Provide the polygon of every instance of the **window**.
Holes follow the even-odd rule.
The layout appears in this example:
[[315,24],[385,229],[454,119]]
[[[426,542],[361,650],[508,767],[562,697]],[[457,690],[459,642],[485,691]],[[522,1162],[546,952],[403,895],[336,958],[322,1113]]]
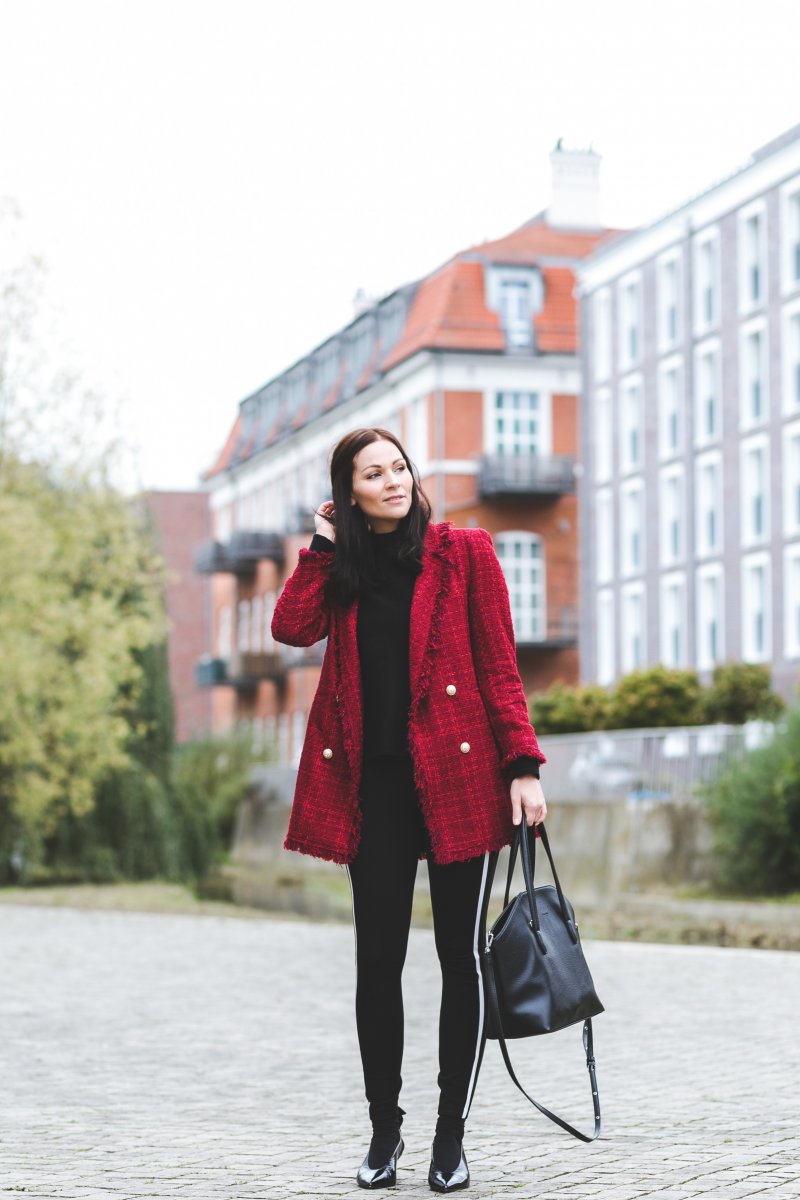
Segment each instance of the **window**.
[[767,381],[766,325],[762,319],[745,327],[741,338],[740,376],[740,420],[743,428],[748,428],[761,423],[766,419],[768,406]]
[[611,394],[608,388],[598,390],[595,400],[595,436],[594,440],[595,462],[595,477],[598,482],[605,481],[611,478],[612,470],[612,462],[613,428]]
[[501,282],[499,299],[500,317],[508,345],[517,348],[527,348],[533,345],[530,284],[527,280],[506,280]]
[[307,714],[305,712],[297,710],[291,714],[291,765],[295,767],[299,766],[299,762],[306,730]]
[[722,632],[723,624],[723,609],[722,566],[718,563],[705,565],[698,570],[696,580],[696,600],[697,618],[696,625],[697,647],[697,665],[699,669],[709,670],[724,659],[724,652]]
[[698,459],[696,465],[695,536],[697,556],[704,557],[718,553],[722,547],[721,510],[721,462],[719,451]]
[[719,320],[719,269],[718,236],[716,229],[699,234],[694,243],[695,271],[694,304],[694,324],[696,333],[702,333],[714,327]]
[[246,600],[241,600],[238,605],[237,634],[237,649],[241,652],[247,652],[251,649],[250,628],[250,602]]
[[621,604],[621,663],[623,674],[643,667],[645,659],[644,589],[641,583],[627,585],[622,591]]
[[626,381],[622,386],[620,394],[620,463],[622,472],[627,472],[641,468],[643,461],[644,441],[642,389],[641,379],[637,378]]
[[510,604],[516,640],[521,643],[529,643],[543,640],[546,634],[545,582],[541,541],[536,535],[526,532],[515,532],[500,533],[496,540],[496,551],[504,573],[509,592]]
[[623,370],[637,363],[642,352],[641,309],[641,281],[638,275],[627,277],[620,282],[619,301],[620,366]]
[[600,382],[608,379],[611,372],[612,341],[611,326],[611,296],[609,290],[605,289],[595,294],[593,301],[594,328],[593,335],[594,363],[594,375],[595,381]]
[[771,653],[769,619],[770,580],[769,557],[766,553],[746,558],[742,564],[742,656],[745,661],[754,662],[768,661]]
[[285,712],[281,712],[277,718],[277,745],[278,761],[282,764],[288,764],[289,760],[289,715]]
[[597,491],[595,508],[596,518],[596,576],[598,583],[605,583],[610,581],[614,574],[613,513],[613,499],[610,487]]
[[695,431],[695,443],[700,446],[716,440],[720,437],[719,364],[719,351],[717,342],[703,344],[697,349],[695,363],[694,423]]
[[612,682],[615,676],[615,622],[614,599],[612,591],[608,589],[598,593],[597,600],[597,682],[602,685],[606,685]]
[[679,359],[666,360],[659,368],[658,381],[659,430],[659,450],[661,458],[669,458],[681,451],[683,438],[682,429],[681,363]]
[[742,545],[752,545],[765,541],[769,535],[768,461],[769,445],[766,434],[743,442],[741,449],[741,513]]
[[784,566],[784,646],[786,659],[800,659],[800,543],[786,548]]
[[271,627],[277,596],[276,592],[272,591],[265,594],[263,601],[263,633],[262,644],[265,652],[274,652],[276,648],[276,644],[273,637]]
[[660,260],[657,270],[658,338],[659,347],[662,351],[671,349],[677,344],[680,332],[679,323],[681,275],[680,266],[680,256],[678,252],[672,252]]
[[784,310],[782,355],[783,371],[783,411],[789,413],[800,410],[800,303],[796,302]]
[[796,178],[785,189],[783,193],[782,226],[783,287],[785,291],[794,290],[800,283],[800,179]]
[[526,392],[499,392],[494,395],[494,405],[492,417],[492,443],[495,453],[506,455],[536,454],[542,451],[542,418],[539,394]]
[[800,534],[800,422],[795,422],[785,427],[783,437],[783,469],[784,501],[784,536],[788,537]]
[[252,598],[251,607],[251,650],[256,653],[261,652],[262,646],[263,618],[263,600],[261,596],[256,595]]
[[764,303],[766,276],[766,213],[763,200],[751,205],[740,213],[739,223],[740,305],[741,311],[749,311]]
[[683,575],[664,576],[661,584],[660,627],[660,660],[666,667],[678,667],[686,664],[686,652],[685,581]]
[[217,642],[218,652],[218,657],[222,659],[226,659],[230,658],[232,647],[232,611],[230,605],[224,605],[219,609],[218,620],[218,638]]
[[621,493],[621,544],[622,574],[627,575],[636,574],[642,570],[644,565],[644,548],[643,544],[644,526],[644,501],[643,482],[639,479],[624,484]]
[[663,566],[669,566],[683,559],[684,551],[684,472],[682,464],[662,471],[660,489],[660,561]]
[[408,441],[408,451],[412,459],[421,471],[427,466],[429,457],[428,448],[428,395],[421,395],[414,398],[409,407],[407,427],[409,432]]

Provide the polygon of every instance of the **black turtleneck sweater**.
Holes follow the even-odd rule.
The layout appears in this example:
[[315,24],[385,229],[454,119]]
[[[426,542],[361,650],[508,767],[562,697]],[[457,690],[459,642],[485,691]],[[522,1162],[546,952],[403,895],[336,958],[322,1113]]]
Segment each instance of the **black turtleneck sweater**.
[[[411,606],[418,569],[399,560],[400,529],[385,534],[369,533],[374,558],[376,585],[365,584],[359,597],[357,624],[357,637],[362,689],[363,731],[363,756],[365,760],[385,755],[395,755],[408,753],[408,714],[411,702],[409,675],[409,634]],[[524,756],[510,764],[503,773],[509,781],[522,775],[540,776],[538,760]],[[310,545],[310,550],[335,552],[335,544],[321,535],[315,534]]]

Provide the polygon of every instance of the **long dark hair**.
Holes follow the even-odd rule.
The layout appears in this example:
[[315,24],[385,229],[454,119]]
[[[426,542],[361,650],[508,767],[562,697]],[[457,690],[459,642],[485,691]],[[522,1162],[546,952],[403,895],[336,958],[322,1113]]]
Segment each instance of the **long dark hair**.
[[380,428],[359,428],[342,437],[332,451],[330,463],[331,492],[335,510],[336,551],[330,578],[326,586],[326,598],[330,604],[340,606],[348,605],[361,593],[362,589],[375,583],[375,564],[367,521],[359,506],[351,504],[354,459],[364,447],[378,440],[388,440],[396,446],[411,473],[413,482],[409,512],[397,523],[400,534],[398,553],[399,561],[415,572],[421,571],[423,542],[431,516],[431,506],[421,487],[418,470],[393,432]]

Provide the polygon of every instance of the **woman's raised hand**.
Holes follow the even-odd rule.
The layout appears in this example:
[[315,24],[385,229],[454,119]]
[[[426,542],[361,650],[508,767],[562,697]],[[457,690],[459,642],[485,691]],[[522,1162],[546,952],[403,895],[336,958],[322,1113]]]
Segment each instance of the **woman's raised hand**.
[[334,505],[333,501],[326,501],[315,510],[315,529],[316,533],[329,539],[330,541],[335,542],[335,527],[331,520],[334,515]]
[[527,826],[537,825],[545,820],[547,812],[547,807],[540,780],[533,776],[520,776],[512,781],[510,790],[513,824],[520,825],[524,811]]

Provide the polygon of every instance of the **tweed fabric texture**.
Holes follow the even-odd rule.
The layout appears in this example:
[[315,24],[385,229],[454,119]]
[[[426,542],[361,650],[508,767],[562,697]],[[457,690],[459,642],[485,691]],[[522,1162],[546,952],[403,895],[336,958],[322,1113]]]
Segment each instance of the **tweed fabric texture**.
[[[436,863],[461,861],[508,845],[513,833],[508,785],[502,771],[522,756],[545,762],[530,722],[518,669],[507,587],[490,535],[482,529],[460,529],[445,521],[428,525],[423,551],[423,565],[414,590],[410,623],[410,704],[408,734],[416,784]],[[271,629],[276,641],[303,647],[328,636],[319,683],[309,715],[285,848],[342,863],[352,862],[358,850],[361,818],[360,802],[363,718],[357,640],[357,600],[345,609],[329,609],[322,594],[335,554],[301,549],[296,569],[287,581],[275,608]]]

